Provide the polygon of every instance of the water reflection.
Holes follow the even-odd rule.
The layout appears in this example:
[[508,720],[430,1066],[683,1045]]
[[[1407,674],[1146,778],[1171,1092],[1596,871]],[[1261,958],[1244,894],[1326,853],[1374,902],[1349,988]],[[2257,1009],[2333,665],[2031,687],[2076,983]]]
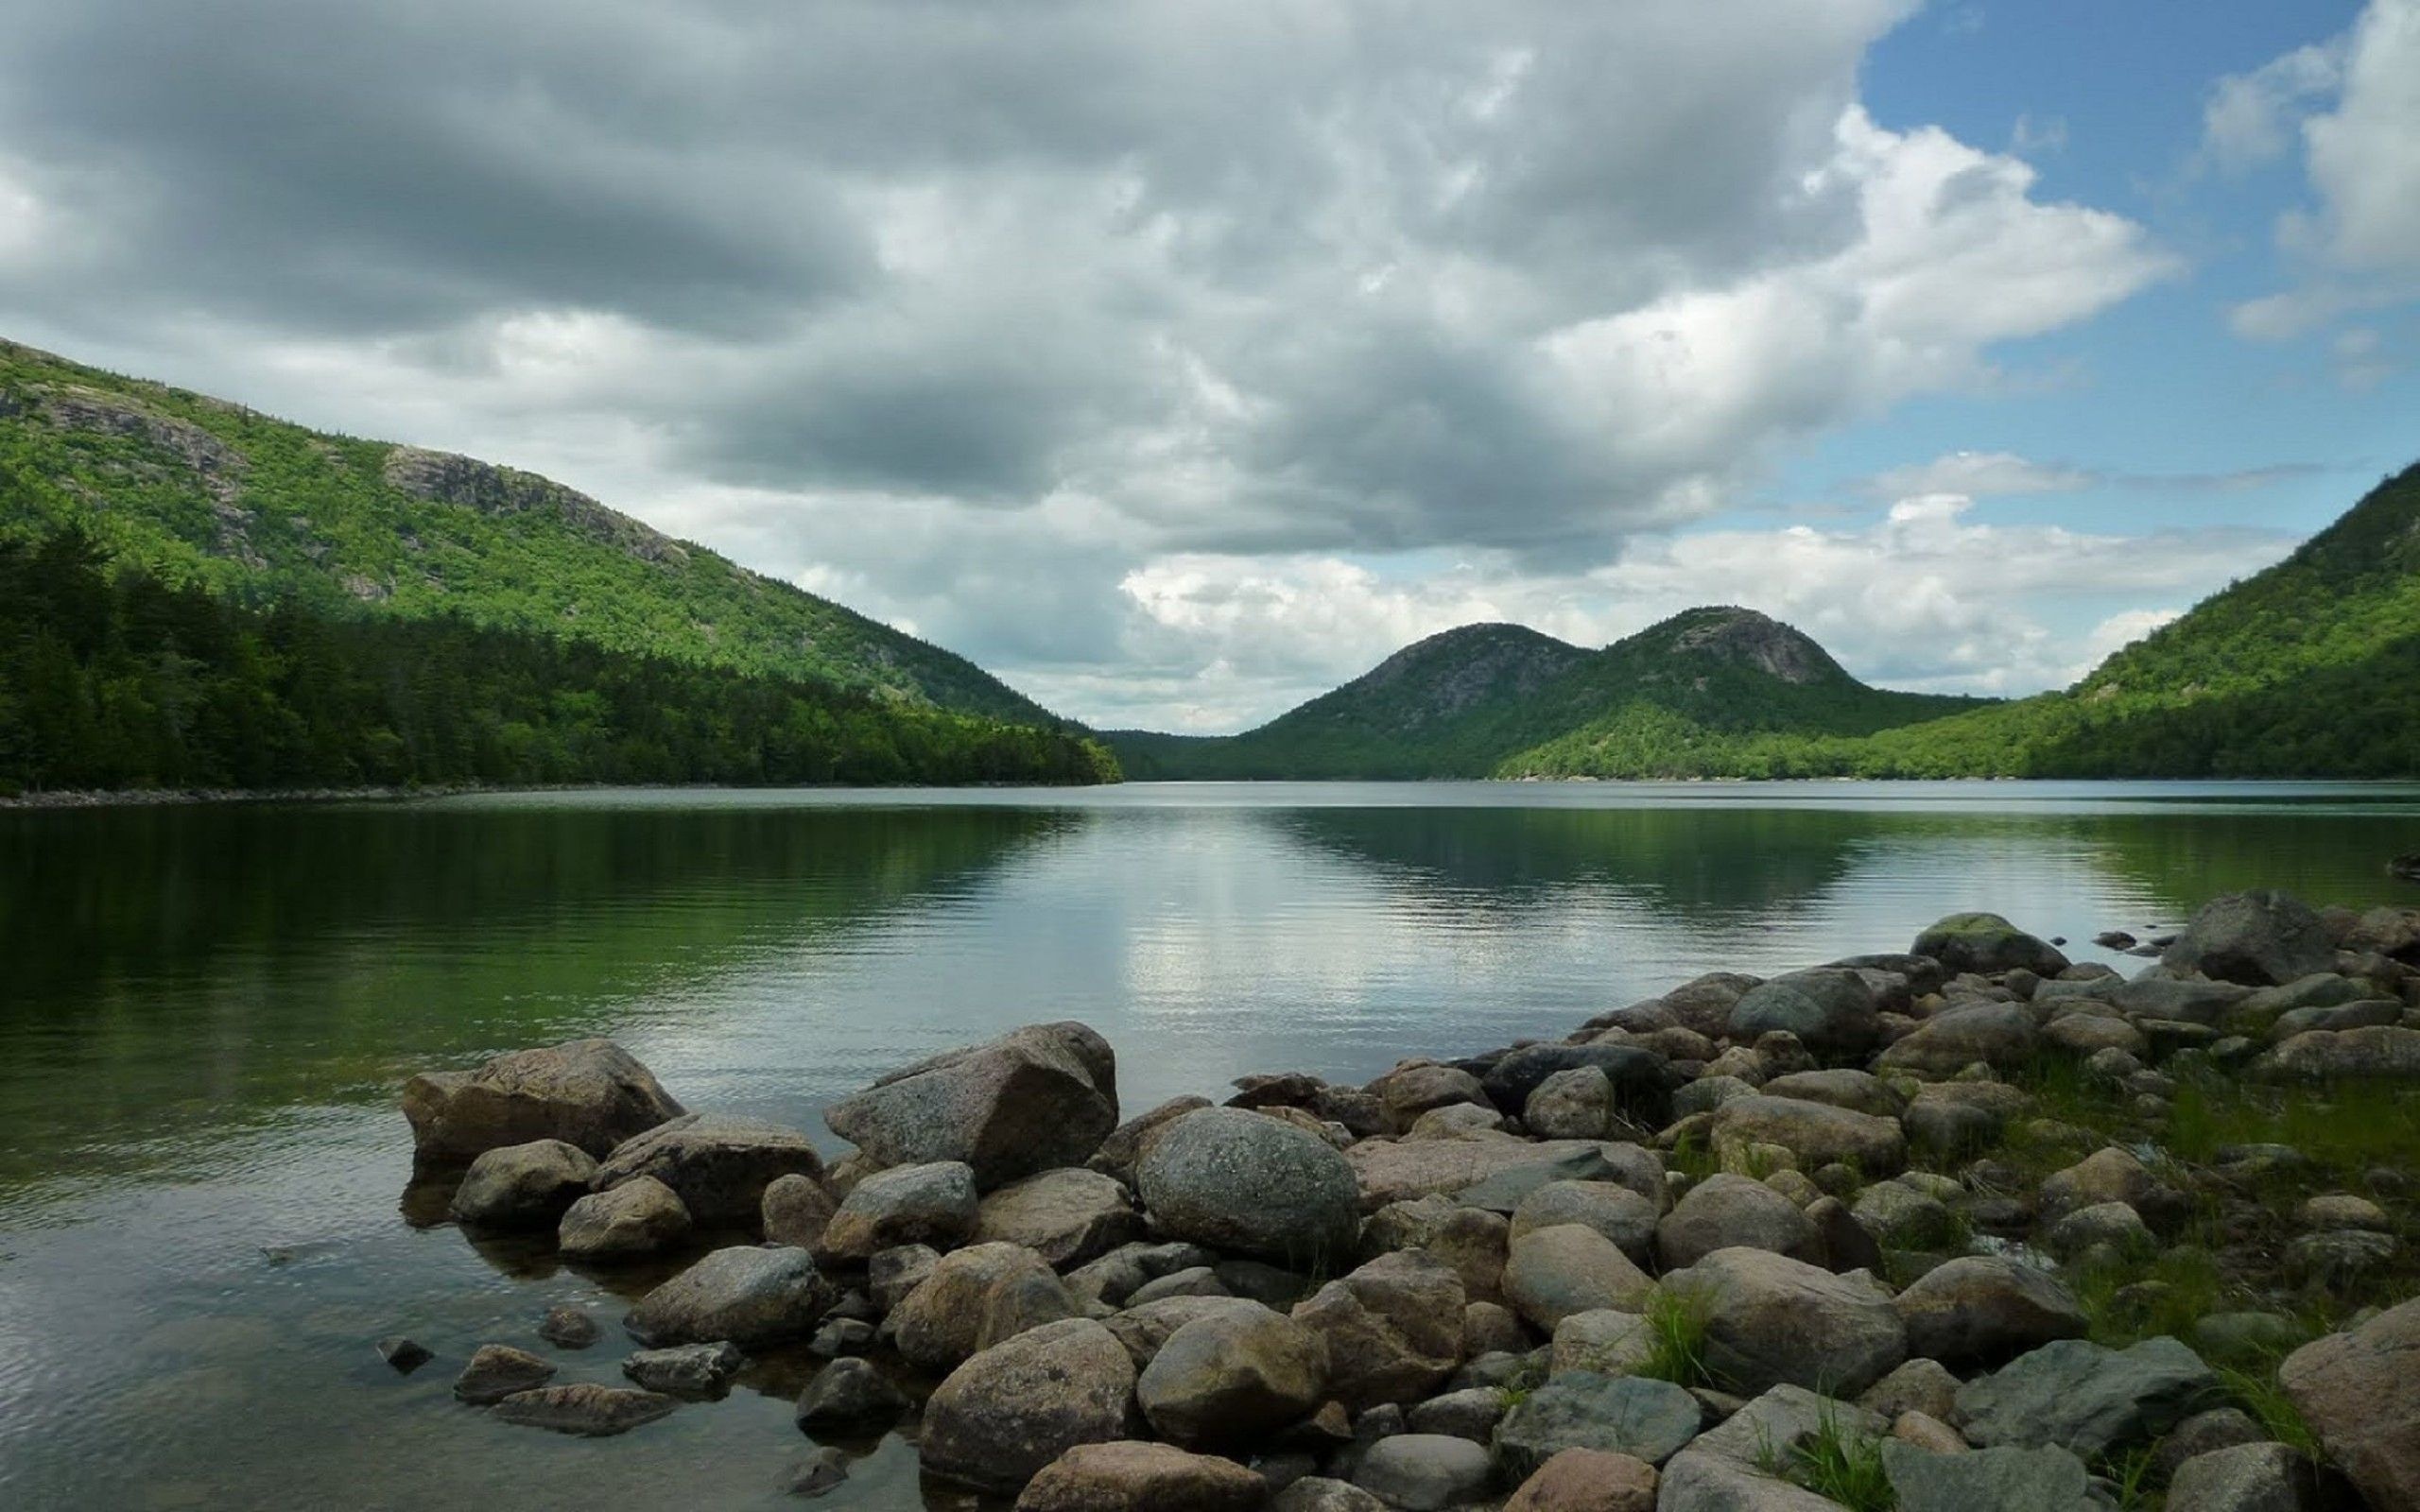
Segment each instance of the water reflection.
[[[468,1236],[442,1222],[443,1190],[415,1186],[393,1091],[406,1071],[592,1031],[624,1038],[686,1103],[815,1126],[820,1108],[883,1068],[1027,1021],[1081,1017],[1115,1043],[1129,1108],[1284,1066],[1359,1079],[1408,1053],[1454,1052],[1546,1033],[1714,966],[1769,972],[1857,950],[1896,948],[1950,907],[1987,906],[2069,938],[2167,920],[2206,893],[2261,882],[2351,904],[2396,897],[2382,857],[2420,847],[2410,797],[2371,789],[2304,803],[2241,787],[2192,803],[2025,788],[1687,791],[1443,787],[1149,790],[1086,795],[610,795],[388,807],[0,816],[0,1503],[34,1506],[446,1505],[502,1500],[530,1511],[783,1505],[786,1472],[805,1449],[788,1404],[811,1362],[793,1354],[756,1361],[733,1395],[615,1440],[585,1444],[503,1426],[449,1400],[451,1374],[481,1341],[525,1345],[548,1306],[576,1302],[613,1319],[666,1268],[567,1268],[540,1243]],[[963,1501],[920,1484],[911,1444],[895,1435],[863,1451],[830,1506],[905,1508]],[[441,1356],[409,1379],[386,1369],[367,1341],[405,1330]],[[619,1339],[564,1359],[563,1380],[618,1381]]]

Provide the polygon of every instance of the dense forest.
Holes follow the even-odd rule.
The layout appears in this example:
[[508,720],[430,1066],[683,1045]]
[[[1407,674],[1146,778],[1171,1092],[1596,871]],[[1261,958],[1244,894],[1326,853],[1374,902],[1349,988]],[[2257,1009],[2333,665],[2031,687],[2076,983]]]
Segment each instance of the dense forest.
[[549,478],[462,456],[307,429],[216,398],[97,369],[0,340],[0,464],[17,482],[0,505],[0,529],[36,534],[75,527],[94,536],[120,561],[250,604],[295,601],[331,616],[447,620],[594,644],[613,650],[861,690],[884,698],[1020,723],[1072,728],[964,658],[650,527]]
[[1115,762],[1096,743],[1076,733],[914,706],[858,690],[609,650],[589,642],[488,627],[448,615],[407,619],[326,613],[291,599],[253,608],[120,559],[73,527],[38,538],[0,538],[0,793],[52,789],[200,788],[267,789],[401,784],[1086,782],[1116,780]]
[[2275,566],[2233,585],[2107,661],[2070,690],[1847,736],[1806,730],[1732,730],[1681,711],[1633,702],[1584,727],[1500,762],[1495,776],[1668,777],[2390,778],[2420,775],[2420,465],[2385,479],[2343,516]]

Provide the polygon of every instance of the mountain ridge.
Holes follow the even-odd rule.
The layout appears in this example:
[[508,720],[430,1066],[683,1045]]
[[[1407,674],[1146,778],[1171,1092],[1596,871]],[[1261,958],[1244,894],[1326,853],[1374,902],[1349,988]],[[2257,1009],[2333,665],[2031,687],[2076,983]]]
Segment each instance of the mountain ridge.
[[0,524],[25,536],[75,525],[88,530],[118,559],[253,604],[295,597],[324,612],[364,612],[413,619],[454,613],[486,627],[568,636],[617,651],[827,684],[905,703],[1053,729],[1078,729],[964,658],[667,534],[543,475],[446,452],[314,431],[213,396],[102,370],[25,345],[0,339],[0,466],[14,482],[10,512]]

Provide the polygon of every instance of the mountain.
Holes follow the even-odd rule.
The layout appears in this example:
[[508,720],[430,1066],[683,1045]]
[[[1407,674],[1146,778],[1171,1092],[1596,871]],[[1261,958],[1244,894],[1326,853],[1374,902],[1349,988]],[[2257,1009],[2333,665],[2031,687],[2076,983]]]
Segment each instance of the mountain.
[[322,612],[417,619],[446,614],[483,627],[567,637],[606,648],[865,692],[880,699],[1053,728],[1063,722],[964,659],[675,539],[544,477],[449,454],[315,432],[220,400],[100,371],[26,347],[0,341],[0,483],[9,483],[0,532],[25,538],[73,525],[86,531],[118,560],[251,604],[295,601]]
[[1447,631],[1407,647],[1367,674],[1254,730],[1234,737],[1176,737],[1120,730],[1107,736],[1130,775],[1141,778],[1409,778],[1523,775],[1531,752],[1563,752],[1563,759],[1616,761],[1645,775],[1690,775],[1697,743],[1763,731],[1852,736],[1977,706],[1977,701],[1892,692],[1866,687],[1805,634],[1751,610],[1726,607],[1692,610],[1599,651],[1589,651],[1514,625],[1478,625]]
[[329,788],[424,784],[1089,782],[1118,778],[1106,748],[962,659],[666,536],[548,479],[454,455],[311,432],[207,397],[111,375],[0,342],[0,795],[58,789]]

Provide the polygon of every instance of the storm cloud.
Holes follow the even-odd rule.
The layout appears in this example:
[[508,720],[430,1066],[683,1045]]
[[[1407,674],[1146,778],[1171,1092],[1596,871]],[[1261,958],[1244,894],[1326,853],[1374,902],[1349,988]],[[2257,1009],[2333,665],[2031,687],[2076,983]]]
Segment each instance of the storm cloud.
[[[1714,0],[1691,6],[1395,0],[424,0],[399,7],[290,0],[0,0],[0,312],[13,333],[343,428],[475,450],[562,475],[635,513],[944,640],[1080,714],[1107,720],[1259,716],[1309,676],[1289,652],[1238,667],[1228,644],[1154,611],[1134,586],[1230,563],[1235,587],[1268,577],[1255,561],[1392,558],[1550,582],[1631,558],[1642,536],[1701,520],[1761,477],[1778,448],[1923,394],[1981,382],[1995,345],[2083,321],[2174,270],[2138,225],[2108,210],[2044,200],[2026,163],[1929,129],[1878,125],[1858,97],[1859,61],[1913,0]],[[1209,717],[1185,682],[1245,689]],[[1359,641],[1312,659],[1349,674]]]

